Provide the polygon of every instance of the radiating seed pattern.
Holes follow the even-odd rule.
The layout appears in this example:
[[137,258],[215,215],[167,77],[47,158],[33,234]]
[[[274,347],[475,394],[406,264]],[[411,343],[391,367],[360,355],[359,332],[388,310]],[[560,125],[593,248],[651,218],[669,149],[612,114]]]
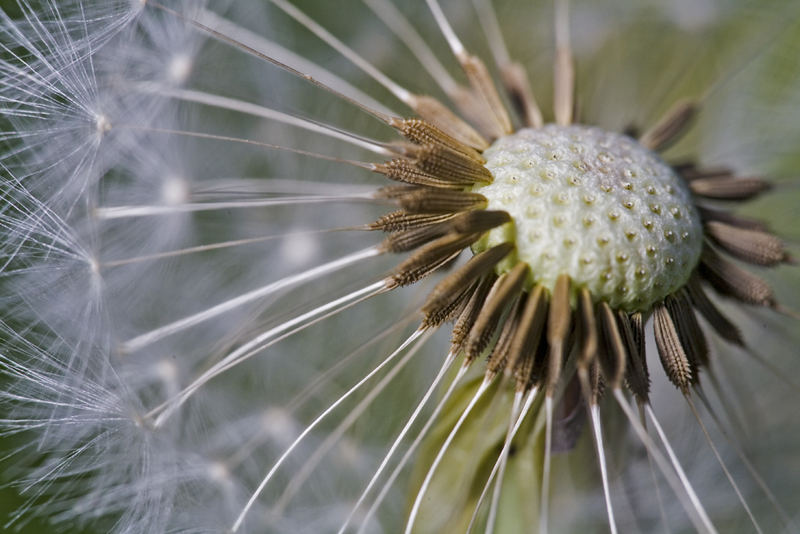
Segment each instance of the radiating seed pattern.
[[[109,367],[60,385],[57,374],[75,363],[72,359],[32,372],[0,353],[0,371],[21,383],[41,381],[42,399],[9,391],[0,397],[14,404],[56,405],[54,418],[69,427],[58,435],[69,439],[84,406],[68,397],[85,386],[89,409],[103,414],[96,433],[124,436],[118,446],[142,457],[137,465],[109,462],[70,465],[94,444],[92,430],[75,438],[76,451],[55,451],[52,472],[88,483],[92,499],[68,492],[67,506],[117,520],[115,531],[290,531],[285,511],[319,514],[340,533],[370,530],[389,490],[409,491],[403,525],[392,524],[387,531],[444,532],[463,527],[464,506],[473,531],[493,532],[507,509],[505,480],[523,479],[538,492],[538,501],[525,504],[537,516],[525,528],[553,533],[559,454],[578,454],[583,434],[593,442],[609,531],[617,533],[620,484],[611,484],[606,442],[625,438],[618,424],[605,427],[609,410],[626,419],[656,476],[665,479],[694,529],[717,533],[703,496],[698,496],[657,417],[651,401],[647,348],[654,345],[664,374],[697,417],[694,398],[706,403],[706,375],[716,388],[709,332],[757,356],[727,312],[726,300],[796,317],[766,280],[744,264],[765,268],[795,263],[786,244],[761,221],[734,213],[736,206],[773,189],[767,177],[739,175],[729,166],[705,167],[695,160],[671,162],[664,151],[682,141],[706,106],[705,97],[674,101],[659,120],[629,128],[636,138],[582,123],[579,58],[573,57],[569,2],[556,0],[554,7],[551,108],[540,108],[528,77],[534,75],[511,57],[491,25],[495,15],[490,2],[475,0],[492,52],[493,63],[467,49],[436,0],[427,0],[430,16],[452,52],[448,66],[461,69],[464,83],[437,79],[449,102],[400,86],[287,0],[272,0],[277,7],[352,62],[407,107],[396,113],[338,83],[317,65],[276,57],[275,48],[208,11],[138,2],[125,23],[154,14],[269,64],[352,106],[395,134],[391,139],[372,139],[286,113],[279,119],[368,150],[365,161],[348,160],[248,138],[163,127],[157,120],[127,127],[126,148],[140,134],[233,144],[344,165],[378,180],[372,192],[339,197],[308,195],[288,202],[364,202],[387,210],[376,219],[322,232],[374,232],[378,243],[139,333],[140,325],[99,334],[105,351],[86,350]],[[283,438],[269,464],[245,462],[248,454],[264,446],[264,436],[252,436],[222,459],[212,456],[198,477],[180,462],[165,463],[181,476],[181,499],[170,500],[146,523],[133,516],[157,507],[168,476],[159,472],[121,492],[122,482],[158,463],[161,445],[187,429],[177,424],[211,383],[249,359],[268,355],[275,344],[372,299],[422,281],[428,293],[393,329],[415,322],[417,329],[375,363],[359,364],[358,378],[298,430],[287,413],[270,411],[258,425]],[[391,410],[411,414],[357,498],[332,514],[294,499],[333,450],[346,457],[348,432],[438,329],[450,329],[450,350],[437,356],[440,369],[417,406],[393,404]],[[56,249],[61,233],[36,232],[86,209],[93,244],[110,220],[193,213],[214,205],[179,179],[167,178],[159,206],[110,206],[94,187],[76,187],[65,208],[56,197],[39,201],[16,178],[2,185],[4,197],[28,200],[36,209],[3,206],[0,216],[20,225],[5,251],[35,250],[31,269],[24,253],[4,265],[36,274]],[[174,363],[184,354],[171,350],[149,377],[124,384],[125,406],[109,401],[103,380],[127,364],[169,345],[158,345],[235,309],[327,277],[377,256],[393,257],[395,266],[359,286],[298,309],[283,310],[264,324],[238,325],[179,374]],[[41,77],[9,47],[1,60],[16,98],[4,99],[24,117],[39,117],[24,107],[31,95],[44,97],[43,132],[55,132],[47,113],[69,103],[74,87],[51,85],[59,70],[78,66],[82,77],[94,71],[92,46],[72,48],[55,69],[40,58],[60,53],[58,33],[72,32],[70,18],[39,25],[33,15],[19,28],[3,14],[3,35],[34,33],[48,37],[38,59],[50,74]],[[235,240],[102,264],[82,249],[74,253],[90,272],[96,299],[88,306],[106,321],[103,290],[107,269],[251,242]],[[135,100],[163,89],[166,97],[275,118],[274,111],[218,95],[136,84]],[[466,428],[498,426],[483,415],[497,407],[510,406],[500,419],[508,428],[483,451],[465,450],[461,438]],[[226,499],[226,515],[181,523],[198,493],[207,490]],[[459,487],[435,487],[451,457],[459,470],[475,474],[467,504],[452,498]],[[90,153],[114,148],[105,140],[126,126],[93,111]],[[416,42],[401,12],[381,0],[364,0],[404,41]],[[763,531],[699,417],[699,423],[755,531]],[[109,469],[114,488],[91,488],[93,472]],[[32,418],[11,421],[11,431],[49,429]],[[190,74],[178,61],[169,82],[181,86]],[[302,257],[302,237],[286,235],[287,250]],[[524,455],[535,458],[532,471],[512,473]],[[408,468],[420,443],[434,451]],[[403,469],[421,471],[408,484],[395,482]],[[332,374],[350,358],[328,353]],[[762,487],[787,529],[791,528],[779,503]],[[29,349],[26,326],[11,335]],[[329,417],[343,407],[347,413],[333,426]],[[63,164],[45,159],[44,175]],[[68,336],[54,344],[84,346]],[[203,427],[211,409],[190,424]],[[114,170],[102,186],[118,186]],[[266,195],[264,206],[288,200]],[[115,492],[116,505],[104,505],[108,492]],[[245,206],[233,202],[215,207],[226,210]],[[61,515],[84,522],[81,511]],[[25,288],[18,299],[34,306]],[[312,398],[317,383],[300,393]],[[281,472],[298,461],[288,479]],[[80,117],[87,105],[69,109]],[[232,484],[238,470],[247,476]],[[20,49],[38,46],[22,40]],[[108,84],[118,89],[125,77]],[[422,426],[414,439],[406,433]]]

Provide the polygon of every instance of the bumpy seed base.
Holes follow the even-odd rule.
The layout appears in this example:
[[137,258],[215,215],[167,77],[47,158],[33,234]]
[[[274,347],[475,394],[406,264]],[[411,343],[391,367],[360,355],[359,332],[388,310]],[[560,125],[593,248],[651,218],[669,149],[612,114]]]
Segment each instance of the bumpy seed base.
[[592,127],[548,125],[539,129],[524,129],[498,140],[484,152],[487,167],[495,178],[493,184],[476,186],[474,190],[488,198],[488,209],[509,211],[514,222],[494,230],[475,247],[476,252],[506,241],[515,241],[517,249],[516,256],[507,258],[498,268],[504,273],[520,260],[530,265],[534,282],[552,289],[559,274],[569,274],[574,288],[587,287],[596,298],[626,311],[646,310],[685,283],[699,260],[703,236],[701,223],[686,183],[654,153],[646,149],[629,137]]

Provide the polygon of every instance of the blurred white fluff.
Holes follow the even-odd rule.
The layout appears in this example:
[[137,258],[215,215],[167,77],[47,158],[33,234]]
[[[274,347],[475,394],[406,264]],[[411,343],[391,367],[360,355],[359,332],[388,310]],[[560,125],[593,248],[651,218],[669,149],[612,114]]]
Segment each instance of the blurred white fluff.
[[[350,201],[191,212],[177,208],[190,204],[298,197],[310,193],[347,197],[383,185],[373,176],[349,167],[223,142],[168,133],[178,129],[255,139],[344,158],[367,159],[365,149],[288,126],[176,98],[182,89],[205,91],[322,120],[379,139],[388,132],[297,80],[209,38],[179,18],[137,0],[20,2],[20,19],[0,12],[0,127],[3,152],[0,156],[0,308],[1,436],[17,436],[25,445],[7,458],[14,486],[31,501],[7,523],[16,526],[37,513],[61,525],[84,525],[110,532],[226,532],[268,469],[308,423],[394,349],[413,324],[403,320],[412,294],[392,295],[309,327],[309,336],[289,337],[209,382],[158,427],[151,415],[215,364],[259,334],[380,277],[391,262],[371,257],[318,279],[285,287],[183,328],[125,347],[159,328],[376,243],[377,236],[325,231],[362,224],[383,211],[370,204]],[[443,355],[432,349],[433,357],[400,370],[374,405],[337,441],[277,518],[272,508],[288,485],[359,399],[347,400],[338,419],[322,424],[293,454],[247,518],[248,532],[330,532],[340,526],[405,418],[426,389]],[[614,129],[651,119],[668,105],[667,88],[636,110],[627,105],[652,89],[614,55],[584,100],[593,121]],[[289,22],[265,6],[230,3],[231,17],[253,22],[248,38],[280,38],[311,54],[318,51],[293,35]],[[377,62],[398,59],[397,80],[405,83],[417,73],[377,21],[355,23],[354,40],[381,45],[360,47]],[[392,100],[341,59],[321,54],[318,62],[375,98],[379,107]],[[532,41],[519,51],[534,67],[550,68],[538,53],[549,48],[549,32],[526,30]],[[402,499],[387,500],[374,531],[395,532],[406,511]],[[617,21],[606,17],[604,26],[584,40],[587,56],[611,34]],[[215,21],[202,2],[168,4],[188,16]],[[585,514],[605,525],[598,495],[584,497]],[[634,486],[651,487],[646,459],[637,458]],[[116,217],[128,207],[165,208],[159,216]],[[596,8],[586,3],[576,8],[575,20],[592,22]],[[658,512],[652,498],[641,515],[656,522]],[[708,126],[701,142],[714,147],[718,135]],[[433,82],[422,81],[413,90],[437,92]],[[695,28],[685,16],[669,11],[684,26]],[[226,245],[200,251],[188,250],[215,242]],[[738,508],[730,497],[716,509]],[[631,91],[630,100],[619,96],[621,85]],[[535,21],[544,31],[550,23],[542,16]],[[710,7],[706,16],[725,16]],[[392,490],[405,492],[403,479]],[[533,80],[542,87],[547,75]]]
[[[8,456],[14,486],[30,500],[5,526],[22,525],[33,513],[63,525],[87,525],[113,532],[226,531],[243,506],[265,467],[303,430],[295,415],[318,410],[320,383],[303,391],[293,377],[317,375],[334,354],[346,352],[331,342],[332,353],[251,366],[201,390],[181,412],[156,429],[146,413],[174,396],[207,366],[228,353],[242,335],[281,321],[302,301],[275,292],[269,302],[255,301],[129,355],[119,352],[122,342],[154,327],[198,311],[320,262],[319,229],[338,225],[317,216],[309,228],[297,227],[289,209],[232,211],[196,216],[186,212],[132,220],[104,217],[106,206],[178,206],[193,201],[248,198],[258,193],[258,171],[226,144],[214,145],[156,132],[218,125],[219,117],[184,113],[177,101],[160,95],[185,84],[205,37],[180,19],[137,2],[92,3],[51,1],[38,5],[20,3],[21,19],[2,14],[2,140],[9,149],[2,155],[2,319],[0,369],[10,386],[0,394],[4,414],[0,435],[17,435],[25,446]],[[329,522],[329,511],[318,503],[312,515],[303,511],[299,524],[288,515],[276,520],[257,507],[247,525],[254,531],[317,531]],[[147,257],[215,241],[246,240],[249,244],[158,260]],[[313,488],[338,518],[347,512],[331,499],[336,486]],[[363,336],[351,336],[356,343],[367,342],[387,324],[367,318]],[[355,368],[329,373],[328,382],[348,381]],[[357,474],[358,455],[350,454],[339,463]],[[328,252],[343,250],[335,235],[327,240]],[[264,314],[270,302],[278,302],[281,313]],[[292,413],[275,402],[293,397]],[[196,14],[202,4],[186,5],[187,13]],[[357,208],[350,224],[364,221]],[[288,230],[299,232],[297,248]],[[367,350],[351,358],[372,358]],[[238,124],[235,133],[246,137]]]

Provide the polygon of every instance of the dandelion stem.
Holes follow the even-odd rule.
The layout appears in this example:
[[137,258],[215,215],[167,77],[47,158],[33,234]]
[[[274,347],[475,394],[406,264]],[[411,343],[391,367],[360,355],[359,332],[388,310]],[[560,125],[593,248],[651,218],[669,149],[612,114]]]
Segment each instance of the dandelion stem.
[[358,202],[373,201],[375,197],[371,194],[339,196],[314,195],[291,197],[284,197],[272,199],[219,202],[191,203],[172,205],[111,206],[96,209],[95,214],[99,219],[106,220],[137,217],[158,216],[210,211],[256,208],[274,206],[301,205],[336,202]]
[[124,127],[128,129],[196,138],[236,143],[274,150],[282,151],[317,159],[339,163],[344,163],[365,169],[372,170],[372,165],[357,161],[344,159],[299,149],[259,141],[250,139],[195,131],[163,128],[148,127],[132,125],[125,125],[117,128]]
[[468,364],[464,364],[460,369],[428,419],[385,483],[374,501],[364,516],[358,534],[362,534],[366,528],[370,519],[375,513],[377,509],[387,495],[392,485],[419,445],[428,432],[454,391],[457,385],[466,373],[469,368]]
[[590,412],[594,439],[598,457],[601,472],[601,476],[610,531],[613,534],[617,534],[617,528],[612,504],[608,478],[606,459],[603,443],[600,414],[598,404],[593,403],[590,408]]
[[159,95],[184,101],[198,103],[222,109],[226,109],[257,117],[264,118],[344,141],[369,151],[385,156],[390,156],[395,153],[386,147],[357,135],[329,125],[276,110],[268,107],[237,99],[195,90],[173,88],[154,86],[145,89]]
[[[506,468],[502,465],[506,462],[510,450],[511,444],[534,401],[537,393],[537,388],[533,388],[526,394],[522,408],[513,420],[513,426],[507,436],[500,454],[492,469],[476,504],[467,529],[467,534],[471,532],[475,525],[480,507],[485,498],[488,493],[492,481],[499,471]],[[491,506],[496,507],[495,501],[497,501],[502,486],[502,482],[495,484],[493,498]],[[490,518],[487,522],[487,529],[494,529],[494,518],[490,508]]]
[[386,0],[362,0],[408,48],[426,70],[434,81],[436,81],[445,93],[450,96],[454,95],[459,88],[458,84],[432,52],[430,48],[414,27],[392,3]]
[[221,242],[191,247],[124,259],[102,262],[102,268],[115,267],[139,262],[150,261],[203,252],[220,249],[264,242],[277,239],[283,239],[302,236],[323,234],[336,231],[338,229],[326,229],[301,232],[296,232],[284,234],[279,234]]
[[231,527],[232,532],[237,532],[243,523],[248,512],[279,468],[297,446],[314,428],[343,402],[368,381],[407,347],[421,336],[425,335],[420,341],[420,345],[429,337],[432,331],[423,329],[418,329],[413,333],[391,354],[327,408],[313,421],[303,431],[278,459],[264,478],[250,498]]
[[243,51],[257,58],[267,62],[317,87],[334,95],[382,121],[386,123],[391,120],[392,116],[370,107],[338,91],[316,79],[277,59],[212,28],[196,20],[188,19],[178,12],[152,0],[148,0],[147,4],[155,7],[186,21],[193,26],[219,40]]
[[389,91],[400,101],[407,103],[411,100],[411,93],[392,80],[349,47],[316,22],[310,17],[294,6],[284,0],[271,0],[275,5],[326,43]]
[[436,22],[449,45],[454,55],[459,58],[466,54],[466,50],[464,46],[458,38],[437,1],[438,0],[426,0],[430,10],[432,13]]
[[750,520],[756,530],[760,534],[764,533],[758,523],[744,497],[739,487],[727,467],[705,426],[690,396],[687,394],[684,396],[707,441],[723,471],[726,477],[730,483]]
[[305,460],[301,469],[294,474],[282,493],[278,501],[273,509],[273,513],[278,516],[282,516],[286,506],[323,459],[326,453],[337,443],[348,429],[359,419],[374,400],[420,350],[424,344],[421,342],[414,345],[407,353],[358,403],[355,407],[350,410],[344,420],[328,434],[323,442],[312,455]]
[[651,453],[653,459],[661,472],[679,499],[696,529],[701,532],[716,533],[716,529],[711,524],[702,508],[696,500],[691,499],[687,500],[688,489],[676,478],[663,454],[659,451],[642,424],[637,418],[630,405],[619,387],[612,390],[615,399],[627,418],[633,429],[643,444]]
[[126,353],[134,352],[161,339],[191,327],[253,301],[300,283],[312,280],[368,258],[379,255],[377,247],[370,247],[297,274],[292,275],[262,287],[223,302],[202,311],[135,337],[123,343],[121,350]]
[[553,416],[553,398],[551,393],[548,393],[545,398],[545,451],[542,475],[542,479],[539,518],[539,532],[543,534],[547,534],[549,530],[549,499],[551,466],[552,444]]
[[303,56],[283,47],[259,34],[251,31],[207,9],[202,9],[199,14],[199,20],[203,25],[217,29],[220,33],[229,35],[239,42],[266,55],[271,56],[286,64],[293,65],[300,71],[305,72],[331,88],[353,100],[360,102],[386,115],[392,115],[392,111],[362,91],[332,72],[309,60]]
[[[496,476],[492,498],[490,505],[486,528],[486,534],[493,534],[500,497],[502,490],[502,485],[505,473],[510,445],[512,439],[516,421],[520,418],[520,410],[522,406],[523,391],[516,391],[514,397],[509,424],[502,450],[498,458],[499,466]],[[491,481],[487,479],[486,487],[489,487]],[[476,511],[479,506],[476,505]]]
[[787,531],[791,531],[794,523],[764,480],[748,457],[736,441],[727,432],[718,415],[713,409],[708,399],[701,395],[700,399],[714,422],[716,427],[728,444],[732,446],[740,459],[750,474],[750,475],[767,497],[780,518]]
[[318,322],[375,295],[386,290],[386,282],[380,281],[311,310],[264,332],[233,351],[199,377],[188,386],[176,397],[162,404],[147,414],[149,418],[160,412],[155,421],[155,427],[159,427],[184,403],[201,387],[210,380],[244,361],[273,344]]
[[428,470],[425,478],[418,492],[412,507],[404,532],[407,534],[411,534],[417,516],[425,494],[440,463],[458,431],[463,424],[478,401],[491,384],[492,382],[491,378],[485,377],[475,394],[461,415],[446,439]]
[[385,455],[380,464],[348,515],[345,521],[338,531],[338,534],[343,534],[351,522],[359,508],[389,462],[407,433],[414,423],[425,405],[443,378],[455,359],[455,354],[451,352],[446,358],[441,368],[426,392],[415,408],[408,420],[396,438]]
[[653,424],[667,452],[671,462],[681,481],[688,495],[704,526],[708,532],[717,533],[715,529],[683,469],[668,440],[661,426],[657,420],[651,406],[647,403],[645,410]]

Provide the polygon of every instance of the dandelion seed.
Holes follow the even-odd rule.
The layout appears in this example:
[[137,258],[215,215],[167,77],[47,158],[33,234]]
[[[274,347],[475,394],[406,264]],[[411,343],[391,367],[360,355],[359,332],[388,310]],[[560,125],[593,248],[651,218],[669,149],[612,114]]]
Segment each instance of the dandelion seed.
[[[0,368],[4,382],[0,436],[22,439],[9,455],[16,490],[28,500],[4,524],[14,528],[33,518],[115,532],[499,532],[792,530],[791,485],[749,456],[748,440],[775,428],[759,421],[767,409],[788,434],[796,427],[773,402],[776,378],[743,387],[750,369],[785,375],[797,295],[792,289],[794,236],[781,238],[762,202],[797,193],[780,175],[796,168],[797,128],[789,118],[800,96],[796,62],[783,67],[776,85],[747,83],[748,75],[797,51],[796,9],[674,5],[644,8],[609,2],[610,16],[579,0],[523,7],[536,13],[523,24],[488,0],[464,6],[429,0],[415,7],[383,0],[362,0],[364,21],[341,15],[339,3],[308,5],[281,0],[216,12],[204,3],[19,1],[17,18],[2,13],[2,205]],[[747,123],[736,97],[763,89],[766,121]],[[777,463],[785,473],[797,455],[784,450]],[[768,324],[767,335],[754,334],[753,322]],[[774,165],[753,163],[768,152]],[[666,34],[671,47],[654,46]],[[438,338],[450,331],[449,349]]]

